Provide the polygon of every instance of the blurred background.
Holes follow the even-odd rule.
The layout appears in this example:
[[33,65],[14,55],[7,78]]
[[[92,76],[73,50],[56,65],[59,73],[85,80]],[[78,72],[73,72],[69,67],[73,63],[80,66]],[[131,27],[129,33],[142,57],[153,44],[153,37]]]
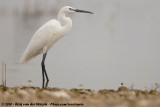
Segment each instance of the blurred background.
[[[11,87],[20,85],[21,84],[29,84],[35,86],[41,87],[42,81],[41,65],[42,55],[38,56],[25,65],[19,63],[19,59],[27,46],[31,38],[37,29],[46,22],[54,18],[57,18],[57,14],[61,7],[68,5],[80,9],[88,10],[96,13],[92,15],[88,14],[78,14],[70,15],[73,21],[73,26],[71,31],[54,45],[48,53],[46,60],[46,68],[50,80],[49,87],[72,88],[88,88],[97,90],[106,88],[109,89],[117,89],[121,83],[128,87],[139,89],[153,89],[155,84],[160,82],[160,29],[160,13],[159,0],[0,0],[0,61],[5,61],[7,65],[7,86]],[[0,85],[2,78],[0,73],[0,75]],[[28,80],[32,80],[29,83]]]

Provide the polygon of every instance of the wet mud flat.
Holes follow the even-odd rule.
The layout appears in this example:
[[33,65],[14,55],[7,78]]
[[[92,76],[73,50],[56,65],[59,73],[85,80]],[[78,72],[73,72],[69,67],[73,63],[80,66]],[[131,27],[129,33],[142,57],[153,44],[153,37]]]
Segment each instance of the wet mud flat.
[[5,87],[1,86],[0,89],[0,107],[51,107],[160,107],[160,92],[159,92],[155,90],[145,91],[133,89],[130,89],[130,90],[123,86],[119,87],[119,89],[115,90],[104,89],[102,90],[96,91],[89,89],[77,89],[73,88],[68,90],[66,89],[52,88],[49,87],[45,89],[41,89],[37,87],[28,86],[12,87]]

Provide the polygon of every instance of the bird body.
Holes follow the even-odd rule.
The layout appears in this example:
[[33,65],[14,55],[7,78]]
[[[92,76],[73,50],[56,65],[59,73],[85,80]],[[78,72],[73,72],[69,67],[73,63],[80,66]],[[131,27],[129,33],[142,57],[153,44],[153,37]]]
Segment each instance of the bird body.
[[68,33],[71,28],[71,24],[70,22],[70,27],[68,28],[65,27],[67,26],[62,26],[60,22],[54,19],[51,20],[46,23],[41,27],[39,28],[32,38],[27,47],[20,61],[21,63],[25,63],[27,62],[36,56],[42,53],[46,53],[53,45],[53,44],[67,33]]
[[58,20],[53,19],[49,21],[40,27],[35,33],[31,39],[24,53],[21,58],[20,62],[22,63],[26,63],[27,62],[38,55],[42,53],[43,53],[43,57],[41,65],[42,67],[42,73],[43,81],[42,88],[44,88],[44,87],[45,75],[47,79],[46,86],[47,87],[49,79],[45,69],[45,64],[44,64],[46,56],[48,51],[54,44],[58,40],[62,37],[69,32],[72,26],[72,20],[68,17],[66,17],[67,14],[72,13],[81,12],[94,14],[92,12],[76,9],[72,7],[68,6],[65,6],[59,11],[58,16]]

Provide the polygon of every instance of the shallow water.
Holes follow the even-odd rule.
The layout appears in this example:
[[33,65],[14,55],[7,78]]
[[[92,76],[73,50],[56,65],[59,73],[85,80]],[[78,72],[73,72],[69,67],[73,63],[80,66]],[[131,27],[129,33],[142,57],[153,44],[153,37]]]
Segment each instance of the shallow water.
[[[156,0],[150,1],[143,0],[141,1],[136,0],[131,2],[126,0],[119,1],[115,0],[110,1],[108,0],[95,1],[97,0],[79,1],[69,0],[60,2],[49,0],[46,2],[41,1],[17,0],[13,2],[6,0],[4,1],[0,0],[0,52],[0,61],[4,60],[7,64],[7,86],[16,86],[25,83],[41,87],[42,76],[40,64],[43,55],[37,57],[27,64],[23,65],[19,64],[19,60],[34,32],[43,24],[49,20],[56,17],[58,10],[65,5],[70,5],[80,9],[84,9],[92,11],[95,13],[94,15],[82,14],[71,15],[73,22],[73,27],[70,33],[56,43],[52,49],[48,53],[46,61],[46,67],[50,80],[49,86],[52,87],[54,86],[63,88],[83,88],[100,89],[107,88],[116,89],[122,83],[128,87],[144,89],[150,89],[155,87],[154,84],[159,83],[160,57],[159,58],[160,50],[160,39],[159,35],[160,33],[159,29],[160,25],[160,15],[158,14],[160,9]],[[28,82],[29,79],[33,82]],[[0,74],[0,80],[2,79]]]

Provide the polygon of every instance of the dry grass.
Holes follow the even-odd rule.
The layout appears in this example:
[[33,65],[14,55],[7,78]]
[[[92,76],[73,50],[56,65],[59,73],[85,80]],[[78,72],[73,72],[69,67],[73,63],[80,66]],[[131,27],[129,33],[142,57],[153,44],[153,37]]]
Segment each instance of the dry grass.
[[[0,87],[0,107],[21,107],[22,103],[22,106],[37,107],[65,107],[65,106],[72,107],[160,107],[160,93],[155,90],[148,91],[134,90],[128,90],[126,87],[122,86],[116,91],[114,90],[108,90],[106,89],[97,91],[93,91],[89,89],[74,89],[74,88],[69,90],[56,88],[51,88],[41,89],[36,87],[32,87],[31,86],[27,87],[16,87],[12,88],[6,87]],[[24,104],[30,104],[28,105],[23,105]],[[7,106],[10,104],[12,106]]]

